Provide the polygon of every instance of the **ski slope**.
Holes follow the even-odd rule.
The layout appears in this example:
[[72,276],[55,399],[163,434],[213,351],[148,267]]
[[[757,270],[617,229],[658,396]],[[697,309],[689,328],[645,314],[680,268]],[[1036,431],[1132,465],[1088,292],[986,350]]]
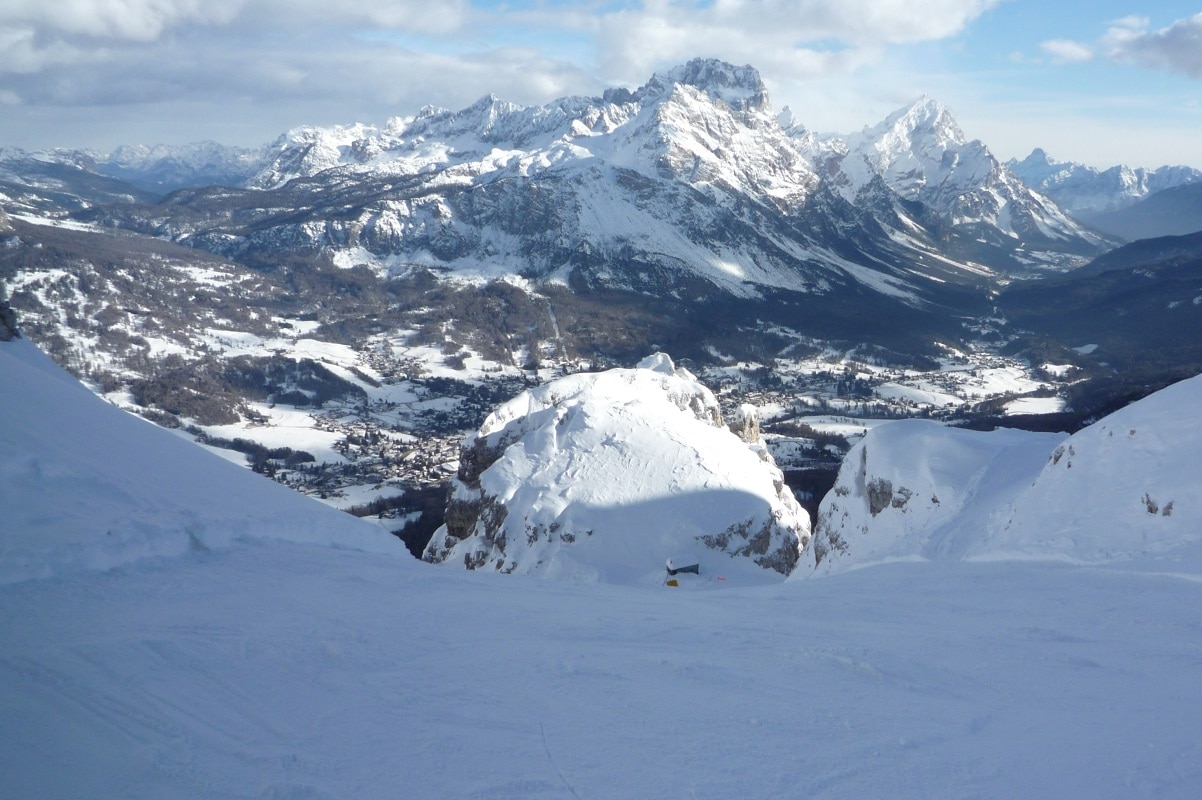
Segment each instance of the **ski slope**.
[[[1202,787],[1202,552],[1192,543],[1126,560],[1085,565],[1067,562],[934,560],[884,564],[807,580],[697,591],[566,582],[444,569],[419,563],[369,526],[273,485],[78,391],[19,341],[0,345],[0,446],[4,455],[0,614],[0,768],[4,796],[16,798],[501,798],[1198,797]],[[64,547],[96,552],[89,508],[105,521],[146,518],[141,542],[173,544],[105,552],[114,557],[67,562]],[[187,475],[174,494],[201,527],[195,542],[179,532],[157,491],[163,474]],[[300,512],[312,512],[303,535],[287,535]]]
[[1195,560],[1187,576],[1042,564],[892,564],[818,580],[715,592],[675,592],[447,571],[394,557],[260,539],[217,552],[1,587],[0,765],[9,797],[413,798],[822,797],[1197,797],[1202,784],[1201,573]]

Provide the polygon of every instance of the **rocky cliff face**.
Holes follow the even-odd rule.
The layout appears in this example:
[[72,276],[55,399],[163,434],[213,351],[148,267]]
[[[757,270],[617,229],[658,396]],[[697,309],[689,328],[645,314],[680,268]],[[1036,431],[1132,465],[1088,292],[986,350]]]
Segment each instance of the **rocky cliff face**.
[[16,316],[6,300],[0,298],[0,341],[10,341],[19,336],[16,321]]
[[[423,557],[432,562],[569,579],[642,584],[662,582],[666,560],[700,564],[703,578],[755,582],[779,580],[791,572],[809,535],[809,518],[795,501],[762,442],[741,440],[724,425],[713,394],[663,354],[645,360],[636,368],[570,376],[529,391],[497,409],[464,444],[446,525],[435,534]],[[747,435],[752,412],[744,411],[741,430]]]

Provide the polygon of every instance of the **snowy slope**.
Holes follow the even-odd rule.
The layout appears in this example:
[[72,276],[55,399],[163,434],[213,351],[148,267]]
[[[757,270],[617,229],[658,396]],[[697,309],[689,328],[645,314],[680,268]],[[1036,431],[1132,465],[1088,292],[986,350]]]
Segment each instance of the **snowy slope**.
[[656,585],[663,582],[668,558],[680,566],[700,563],[705,580],[718,576],[738,582],[780,580],[792,570],[800,547],[809,539],[810,519],[783,484],[783,477],[755,432],[748,443],[725,427],[714,395],[685,370],[677,370],[665,353],[647,358],[636,368],[569,376],[525,392],[497,409],[463,445],[458,478],[447,514],[448,524],[434,534],[424,559],[462,567],[589,581]]
[[1025,488],[999,517],[981,551],[995,558],[1054,557],[1096,563],[1170,552],[1186,544],[1202,542],[1202,475],[1198,455],[1202,450],[1202,422],[1196,413],[1202,402],[1202,375],[1168,387],[1110,415],[1067,439],[1052,452],[1033,484]]
[[24,339],[0,343],[0,504],[5,522],[0,539],[0,584],[92,569],[108,569],[148,557],[172,556],[223,547],[241,539],[267,537],[388,553],[403,553],[402,543],[377,527],[330,508],[228,462],[156,426],[104,403]]
[[[0,575],[34,578],[0,585],[0,768],[6,798],[245,798],[291,800],[422,798],[780,797],[812,798],[1049,797],[1196,798],[1202,790],[1202,683],[1196,679],[1202,656],[1202,552],[1181,548],[1151,564],[1087,568],[1065,563],[931,561],[880,566],[821,579],[701,592],[548,581],[435,568],[403,556],[370,551],[378,540],[369,526],[359,549],[290,542],[291,526],[314,520],[313,542],[353,542],[363,526],[194,452],[195,448],[102,405],[53,370],[26,342],[0,344],[3,541],[27,544],[0,549]],[[235,546],[188,550],[167,558],[122,558],[109,570],[70,570],[53,541],[37,547],[53,520],[144,520],[171,541],[176,507],[204,537],[235,524],[245,535]],[[76,548],[92,549],[89,529],[72,532]]]
[[889,560],[960,558],[975,552],[996,508],[1029,483],[1064,436],[1003,429],[988,433],[956,429],[925,420],[903,420],[876,427],[846,455],[834,488],[822,501],[810,548],[804,554],[796,575],[803,578],[814,572],[827,573]]
[[795,575],[836,572],[882,561],[901,559],[1058,559],[1081,563],[1108,563],[1165,554],[1201,542],[1198,459],[1202,430],[1194,412],[1202,398],[1201,375],[1156,393],[1068,437],[1003,429],[988,433],[954,429],[914,419],[876,427],[847,454],[834,489],[822,502],[811,545]]

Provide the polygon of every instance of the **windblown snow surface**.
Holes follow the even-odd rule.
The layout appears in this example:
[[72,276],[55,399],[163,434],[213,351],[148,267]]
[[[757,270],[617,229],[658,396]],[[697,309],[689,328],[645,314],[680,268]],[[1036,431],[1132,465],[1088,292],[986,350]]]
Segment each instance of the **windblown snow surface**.
[[[1195,798],[1202,787],[1202,559],[1189,539],[1122,561],[967,561],[956,557],[887,564],[773,585],[692,591],[560,581],[441,569],[410,559],[381,532],[275,487],[112,408],[70,384],[25,342],[0,344],[0,462],[3,466],[0,632],[0,771],[6,798],[253,798],[1050,797]],[[1196,434],[1196,396],[1172,399],[1171,431]],[[1162,428],[1163,466],[1198,472],[1198,458],[1179,454],[1178,439]],[[1140,417],[1114,432],[1148,442],[1161,421]],[[1120,535],[1105,508],[1078,510],[1102,535]],[[99,543],[137,524],[138,545],[112,549]],[[1174,510],[1197,527],[1197,514],[1180,495]],[[1077,446],[1073,475],[1087,458]]]

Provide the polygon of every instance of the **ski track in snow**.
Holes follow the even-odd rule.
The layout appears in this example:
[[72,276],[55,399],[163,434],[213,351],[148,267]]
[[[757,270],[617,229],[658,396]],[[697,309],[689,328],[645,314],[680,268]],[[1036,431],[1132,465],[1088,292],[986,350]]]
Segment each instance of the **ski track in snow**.
[[179,559],[0,587],[0,620],[6,645],[0,660],[0,766],[12,797],[120,796],[129,797],[868,797],[1036,796],[1193,797],[1202,785],[1201,585],[1155,574],[1056,565],[935,563],[890,565],[774,587],[688,592],[566,585],[522,577],[451,573],[397,557],[265,541]]

